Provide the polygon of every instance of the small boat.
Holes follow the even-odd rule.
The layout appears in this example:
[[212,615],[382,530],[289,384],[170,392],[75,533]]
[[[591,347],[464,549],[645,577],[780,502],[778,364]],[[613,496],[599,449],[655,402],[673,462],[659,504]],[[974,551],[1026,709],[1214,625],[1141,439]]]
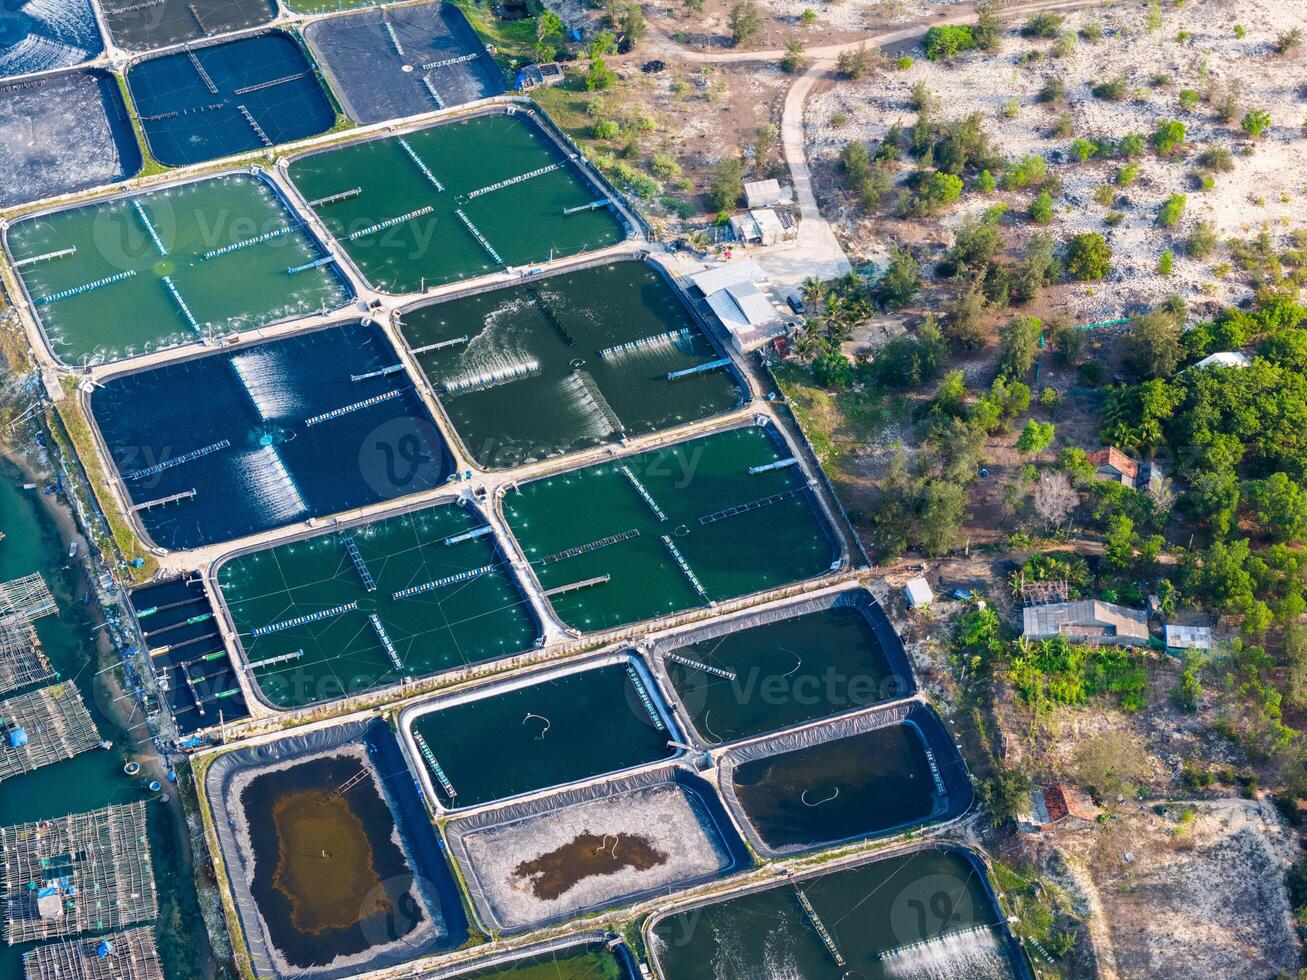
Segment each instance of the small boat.
[[68,553],[69,560],[76,558],[79,550],[79,542],[75,540],[71,542]]

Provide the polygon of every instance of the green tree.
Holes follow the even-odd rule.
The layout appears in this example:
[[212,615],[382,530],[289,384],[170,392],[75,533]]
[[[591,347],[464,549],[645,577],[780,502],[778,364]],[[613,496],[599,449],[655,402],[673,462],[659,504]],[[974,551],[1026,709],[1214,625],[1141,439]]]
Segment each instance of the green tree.
[[1174,256],[1172,250],[1168,249],[1161,254],[1158,261],[1157,270],[1158,274],[1164,276],[1169,276],[1172,274],[1174,265]]
[[608,88],[616,79],[615,73],[608,67],[603,57],[593,57],[590,63],[585,76],[585,86],[588,91],[599,91]]
[[1034,317],[1020,317],[1010,321],[1000,328],[998,365],[1000,374],[1012,378],[1019,379],[1028,374],[1039,354],[1039,339],[1042,333],[1043,326],[1041,321]]
[[1030,779],[1016,767],[1000,766],[991,778],[981,783],[980,790],[981,799],[989,815],[991,824],[996,827],[1001,826],[1024,813],[1029,804],[1029,796],[1031,789]]
[[870,67],[871,57],[865,43],[861,43],[855,48],[841,51],[837,57],[836,64],[837,75],[843,79],[854,80],[860,79]]
[[1054,220],[1054,209],[1052,196],[1047,190],[1043,190],[1032,200],[1029,211],[1030,217],[1037,225],[1048,225]]
[[727,157],[720,161],[715,169],[708,193],[709,199],[714,209],[720,211],[733,208],[744,192],[743,181],[745,170],[743,161],[735,157]]
[[796,38],[791,38],[786,45],[786,51],[780,62],[781,70],[787,74],[794,74],[802,70],[807,64],[807,59],[804,53],[804,45],[802,41]]
[[901,309],[911,303],[921,289],[921,267],[908,249],[900,247],[892,252],[889,264],[884,275],[875,288],[875,297],[880,304],[891,309]]
[[728,22],[731,31],[732,43],[737,46],[747,43],[759,34],[763,26],[763,17],[756,3],[751,0],[740,0],[732,8],[729,15]]
[[1172,156],[1185,144],[1186,136],[1186,127],[1182,122],[1175,120],[1166,120],[1158,123],[1152,137],[1153,145],[1162,156]]
[[1307,535],[1307,492],[1284,472],[1277,472],[1262,480],[1248,482],[1245,487],[1245,493],[1250,507],[1255,517],[1264,530],[1275,540],[1281,542],[1302,542]]
[[927,216],[932,215],[958,200],[964,187],[961,178],[953,174],[934,170],[922,183],[920,188],[911,198],[907,206],[910,213],[919,216]]
[[1112,273],[1112,249],[1103,236],[1095,232],[1077,234],[1069,241],[1066,262],[1066,272],[1071,279],[1077,281],[1091,281],[1103,279]]
[[933,556],[942,555],[956,546],[961,527],[966,517],[967,494],[963,486],[955,482],[943,480],[932,480],[923,489],[920,500],[919,529],[921,547],[926,554]]
[[929,60],[949,59],[961,52],[976,47],[976,41],[972,27],[958,25],[937,25],[928,29],[925,38],[925,51]]
[[1040,422],[1030,418],[1021,433],[1016,444],[1017,451],[1024,456],[1033,456],[1041,453],[1050,446],[1055,436],[1055,428],[1054,423]]
[[1180,193],[1172,193],[1163,204],[1158,213],[1157,223],[1166,228],[1171,228],[1177,225],[1183,213],[1187,203],[1187,195]]
[[1132,318],[1124,340],[1127,361],[1138,375],[1145,378],[1168,378],[1174,373],[1181,355],[1181,339],[1182,325],[1177,318],[1160,309]]

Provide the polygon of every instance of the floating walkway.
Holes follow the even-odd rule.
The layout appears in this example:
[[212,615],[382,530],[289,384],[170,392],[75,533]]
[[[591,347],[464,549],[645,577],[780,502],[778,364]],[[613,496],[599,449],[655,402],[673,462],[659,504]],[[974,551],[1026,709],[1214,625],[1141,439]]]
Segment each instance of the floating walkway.
[[606,574],[599,576],[593,577],[549,589],[542,592],[543,596],[548,598],[594,586],[608,583],[611,579],[611,575]]
[[845,968],[846,962],[830,933],[814,909],[806,895],[799,886],[795,884],[795,891],[800,904],[820,938],[838,967]]
[[412,736],[419,750],[448,797],[452,800],[456,799],[457,793],[448,777],[436,759],[424,737],[418,731],[413,731]]
[[419,585],[406,588],[392,594],[392,600],[397,600],[422,594],[440,588],[470,580],[494,571],[496,565],[487,565],[454,574]]
[[636,529],[630,529],[625,531],[602,538],[592,542],[552,554],[538,560],[537,564],[542,566],[578,556],[637,537],[640,532]]
[[426,215],[432,213],[434,209],[432,206],[426,206],[405,214],[394,217],[360,230],[351,233],[345,236],[345,241],[352,241]]
[[598,356],[605,360],[612,360],[628,354],[646,351],[662,347],[675,345],[676,343],[688,340],[693,336],[693,331],[687,327],[603,348],[598,351]]
[[633,667],[628,664],[627,669],[628,677],[638,697],[649,716],[656,729],[660,731],[666,731],[666,726],[651,697],[642,679]]
[[379,617],[376,613],[371,613],[368,617],[371,624],[388,657],[397,671],[404,671],[404,666],[396,649]]
[[265,146],[269,147],[273,146],[273,142],[244,104],[239,104],[235,107]]
[[205,252],[199,257],[203,262],[279,238],[299,230],[300,226],[296,224],[291,224],[254,237],[236,242],[228,245]]
[[162,281],[178,307],[180,312],[190,328],[197,334],[202,334],[202,328],[170,276],[164,274]]
[[608,199],[600,199],[587,204],[564,208],[562,212],[563,216],[594,210],[609,206],[612,202]]
[[697,593],[705,600],[711,601],[701,582],[682,554],[668,535],[662,535],[661,540],[688,580]]
[[101,744],[101,737],[76,688],[71,683],[61,683],[14,697],[0,704],[0,781],[70,759]]
[[288,268],[286,274],[293,275],[305,271],[323,267],[335,262],[335,257],[329,254],[319,259],[300,265]]
[[480,57],[480,53],[472,53],[450,58],[423,64],[419,67],[425,71],[448,67],[473,61]]
[[672,652],[667,652],[662,654],[664,660],[674,662],[693,669],[732,681],[737,680],[737,674]]
[[540,370],[539,361],[530,359],[478,374],[466,376],[445,382],[441,389],[447,394],[459,394],[487,389],[538,374]]
[[707,525],[728,518],[760,509],[800,495],[808,488],[804,485],[788,489],[744,504],[731,507],[700,517],[699,521],[700,525]]
[[411,353],[416,356],[417,355],[466,343],[471,339],[467,334],[459,337],[432,343],[415,348],[411,348]]
[[166,257],[168,252],[164,245],[153,224],[150,220],[139,200],[133,197],[132,204],[141,222],[144,226],[161,256]]
[[384,368],[362,374],[354,375],[349,376],[352,382],[357,382],[385,376],[403,371],[403,364],[396,364]]
[[352,198],[361,194],[362,190],[361,185],[356,187],[315,199],[306,202],[309,207],[316,208]]
[[467,200],[474,199],[488,193],[503,189],[561,169],[565,167],[564,163],[559,162],[524,173],[469,192],[465,195]]
[[367,566],[353,537],[346,534],[341,540],[367,591],[371,592],[376,590],[375,580]]
[[140,480],[164,471],[222,450],[230,447],[230,441],[225,439],[216,443],[196,449],[145,468],[131,472],[123,478],[127,481]]
[[443,539],[442,544],[446,546],[450,546],[469,541],[491,534],[493,530],[489,524],[455,535]]
[[129,270],[88,283],[63,290],[45,297],[39,297],[34,300],[37,305],[44,305],[84,294],[93,290],[129,279],[137,274],[135,270]]
[[355,600],[341,605],[255,628],[251,632],[251,637],[258,637],[328,619],[350,611],[357,610],[358,604]]
[[267,89],[303,79],[310,74],[306,71],[250,85],[234,90],[233,94],[239,96]]
[[618,468],[649,507],[661,523],[668,519],[666,514],[659,506],[647,489],[626,464],[620,464]]
[[502,259],[493,247],[467,216],[463,210],[459,209],[455,212],[466,227],[497,264],[504,264]]
[[[5,877],[0,893],[5,913],[5,935],[11,945],[93,931],[114,929],[157,919],[158,907],[147,827],[146,802],[135,802],[0,829],[0,847],[4,855]],[[51,898],[59,913],[50,915],[42,909]]]
[[929,747],[925,747],[924,751],[936,790],[939,796],[944,797],[947,793],[935,754]]
[[728,367],[731,363],[730,358],[721,358],[691,367],[671,372],[666,375],[666,380],[670,382]]
[[790,457],[769,463],[755,466],[749,467],[747,471],[749,475],[757,475],[762,473],[786,468],[799,465],[799,461],[796,458]]
[[219,91],[216,85],[211,78],[194,52],[188,47],[186,51],[187,56],[195,70],[212,95],[218,95]]
[[22,268],[31,265],[75,254],[77,250],[75,246],[45,253],[19,260],[14,263],[14,268]]
[[148,115],[142,115],[138,118],[143,122],[149,122],[162,121],[215,111],[226,108],[226,103],[212,103],[206,105]]
[[303,649],[279,655],[269,658],[257,661],[251,662],[246,666],[247,671],[252,671],[291,661],[297,660],[302,658],[304,654]]
[[422,174],[426,180],[434,186],[438,192],[443,192],[446,188],[433,173],[426,164],[413,149],[405,138],[398,138],[398,143]]
[[194,498],[197,494],[195,487],[187,490],[133,505],[130,509],[133,513],[148,510],[153,508]]
[[304,424],[309,427],[369,408],[386,401],[400,396],[403,392],[398,388],[349,405],[306,419]]

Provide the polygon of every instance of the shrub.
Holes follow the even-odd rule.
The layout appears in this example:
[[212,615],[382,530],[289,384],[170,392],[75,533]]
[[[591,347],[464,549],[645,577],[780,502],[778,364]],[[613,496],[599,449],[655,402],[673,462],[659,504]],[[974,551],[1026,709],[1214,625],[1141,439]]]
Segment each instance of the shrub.
[[991,172],[987,168],[981,172],[977,179],[977,187],[982,193],[989,194],[993,193],[996,188],[996,181]]
[[657,154],[650,160],[650,170],[657,177],[664,180],[673,178],[681,174],[681,168],[673,156],[665,154]]
[[1267,111],[1259,109],[1253,109],[1245,114],[1241,124],[1244,131],[1254,138],[1259,138],[1272,126],[1271,117]]
[[958,176],[940,171],[936,171],[923,181],[921,188],[911,199],[908,206],[911,213],[920,216],[928,216],[955,202],[959,197],[963,188],[962,179]]
[[1065,100],[1067,92],[1065,82],[1060,76],[1050,75],[1045,81],[1037,97],[1040,102],[1052,105],[1058,105]]
[[1082,138],[1078,138],[1072,142],[1071,150],[1072,154],[1082,162],[1086,162],[1093,156],[1099,152],[1099,148],[1094,142]]
[[1092,22],[1082,27],[1079,32],[1081,38],[1091,43],[1097,43],[1103,37],[1103,27],[1097,22]]
[[754,37],[761,31],[763,24],[763,17],[757,5],[751,0],[740,0],[732,7],[728,20],[731,29],[732,43],[737,46],[746,43]]
[[1051,224],[1054,217],[1054,210],[1052,196],[1045,190],[1039,193],[1032,201],[1029,210],[1030,217],[1036,224],[1043,225]]
[[1179,193],[1174,193],[1166,200],[1159,211],[1157,222],[1160,226],[1167,228],[1175,227],[1178,223],[1187,203],[1187,196]]
[[780,62],[780,69],[787,74],[793,74],[803,69],[808,64],[805,56],[803,43],[797,39],[792,39],[786,43],[786,51]]
[[1186,244],[1186,250],[1189,255],[1196,258],[1206,258],[1214,252],[1218,243],[1218,238],[1215,227],[1210,221],[1200,221],[1194,228]]
[[743,162],[737,158],[725,158],[718,164],[709,188],[708,196],[714,210],[724,210],[732,208],[743,194],[743,178],[745,170]]
[[1021,28],[1021,35],[1025,37],[1038,37],[1050,39],[1057,37],[1061,30],[1065,19],[1061,14],[1050,12],[1044,12],[1029,18]]
[[1033,154],[1025,157],[1006,172],[1002,180],[1002,186],[1007,190],[1021,189],[1042,183],[1047,174],[1047,163],[1042,157]]
[[800,21],[805,27],[809,27],[817,21],[818,17],[816,11],[811,8],[805,8],[800,16]]
[[906,71],[911,69],[915,63],[914,59],[910,56],[904,55],[896,59],[894,63],[895,68],[900,71]]
[[876,287],[874,296],[880,304],[890,309],[899,309],[908,305],[921,289],[921,269],[919,264],[907,249],[899,248],[892,253],[889,264],[884,275]]
[[1174,257],[1172,250],[1168,249],[1161,254],[1158,261],[1157,270],[1158,274],[1164,276],[1169,276],[1173,273]]
[[838,56],[836,63],[837,74],[842,78],[852,80],[860,79],[866,72],[870,66],[870,55],[865,44],[860,44],[856,49],[842,51]]
[[1186,111],[1193,111],[1198,105],[1200,101],[1200,94],[1195,90],[1186,88],[1181,90],[1178,94],[1178,101],[1180,108]]
[[972,27],[962,25],[938,25],[930,28],[925,35],[925,54],[931,60],[948,59],[963,51],[977,47]]
[[1071,55],[1075,52],[1077,44],[1077,38],[1075,33],[1071,31],[1064,31],[1058,35],[1053,47],[1053,52],[1056,57],[1067,57]]
[[1117,150],[1119,156],[1128,160],[1141,156],[1146,148],[1145,138],[1140,134],[1132,133],[1124,136],[1118,145]]
[[1234,162],[1230,150],[1221,146],[1212,146],[1203,150],[1197,159],[1200,165],[1209,170],[1227,173],[1234,170]]
[[588,91],[600,91],[609,87],[616,79],[615,73],[609,68],[602,57],[594,57],[591,62],[586,72],[584,84]]
[[615,121],[609,120],[598,120],[589,127],[593,138],[603,140],[610,140],[615,138],[619,135],[620,129],[619,125]]
[[1287,55],[1293,52],[1301,45],[1303,34],[1302,30],[1298,28],[1294,28],[1280,34],[1277,38],[1274,46],[1277,53],[1283,55]]
[[1052,442],[1055,435],[1055,426],[1051,423],[1039,422],[1031,418],[1026,424],[1018,439],[1015,447],[1022,456],[1032,456],[1043,452]]
[[1090,91],[1094,97],[1102,100],[1115,102],[1124,100],[1130,92],[1128,79],[1123,75],[1095,84]]
[[1139,170],[1138,164],[1134,163],[1127,163],[1118,168],[1116,176],[1116,184],[1119,186],[1129,186],[1134,183],[1137,178]]
[[1159,153],[1164,156],[1172,156],[1184,145],[1186,137],[1186,128],[1183,123],[1175,120],[1166,120],[1159,123],[1152,136],[1152,143]]
[[1072,279],[1078,281],[1091,281],[1104,279],[1111,274],[1112,248],[1101,234],[1091,232],[1076,235],[1069,241],[1066,262],[1067,275]]

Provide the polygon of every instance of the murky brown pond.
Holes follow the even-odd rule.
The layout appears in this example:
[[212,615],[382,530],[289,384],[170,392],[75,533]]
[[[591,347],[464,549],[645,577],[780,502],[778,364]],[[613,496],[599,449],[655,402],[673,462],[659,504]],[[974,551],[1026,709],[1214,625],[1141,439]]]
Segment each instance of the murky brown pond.
[[515,877],[529,879],[532,892],[536,897],[548,900],[558,898],[586,878],[613,874],[628,868],[642,871],[666,863],[668,854],[656,848],[650,839],[642,835],[620,834],[595,835],[587,830],[566,844],[531,861],[520,863],[515,869]]

